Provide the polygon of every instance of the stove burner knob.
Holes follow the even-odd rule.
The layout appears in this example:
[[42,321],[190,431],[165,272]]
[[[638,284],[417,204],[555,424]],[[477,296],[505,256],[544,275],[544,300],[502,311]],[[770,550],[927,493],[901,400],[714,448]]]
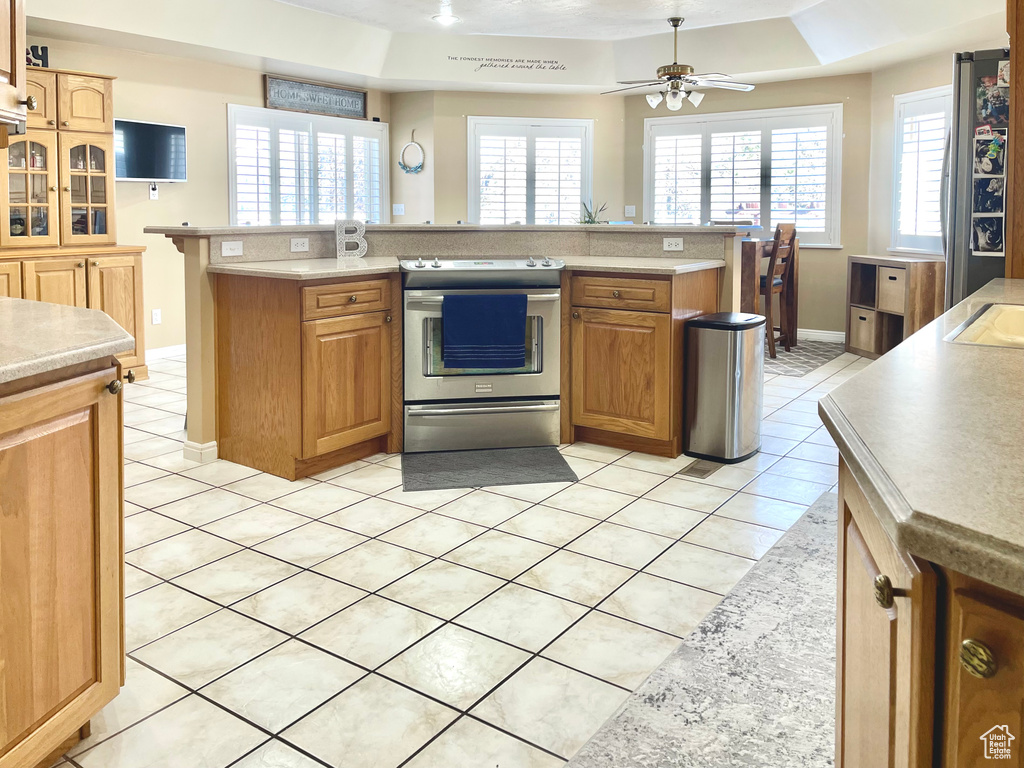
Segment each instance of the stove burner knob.
[[417,261],[415,265],[416,268],[425,268],[426,266],[425,262],[423,260],[421,256]]
[[434,261],[432,262],[431,267],[436,268],[441,268],[442,266],[440,262],[438,257],[435,257]]
[[526,263],[527,268],[528,267],[535,267],[537,264],[533,257],[529,257]]
[[550,267],[553,266],[553,262],[549,259],[545,258],[542,263],[542,266],[546,267]]

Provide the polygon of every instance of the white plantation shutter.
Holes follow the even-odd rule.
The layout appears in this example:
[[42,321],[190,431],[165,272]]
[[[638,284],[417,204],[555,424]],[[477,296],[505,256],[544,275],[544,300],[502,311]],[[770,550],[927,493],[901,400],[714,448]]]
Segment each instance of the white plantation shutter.
[[941,192],[943,159],[947,133],[949,129],[952,97],[947,87],[895,96],[895,126],[894,199],[892,245],[894,249],[936,254],[942,254],[941,233]]
[[653,197],[654,220],[659,223],[682,225],[697,225],[701,223],[702,169],[702,137],[699,133],[683,134],[656,137],[654,148]]
[[778,223],[796,222],[801,243],[805,246],[839,247],[839,198],[841,163],[842,106],[838,104],[784,109],[645,119],[644,218],[654,224],[699,224],[751,221],[769,238]]
[[229,105],[229,142],[231,223],[245,225],[333,224],[339,218],[353,218],[373,223],[385,223],[389,206],[386,169],[387,159],[387,124]]
[[591,204],[592,120],[549,120],[522,118],[490,118],[470,117],[468,121],[469,149],[469,220],[481,224],[575,224],[582,216],[581,203]]

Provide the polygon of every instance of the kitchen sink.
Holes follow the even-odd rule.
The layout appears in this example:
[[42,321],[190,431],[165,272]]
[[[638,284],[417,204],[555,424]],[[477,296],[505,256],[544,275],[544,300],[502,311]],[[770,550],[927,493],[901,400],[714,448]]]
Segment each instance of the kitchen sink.
[[983,307],[946,339],[958,343],[990,346],[1024,348],[1024,305],[1006,304],[991,304]]

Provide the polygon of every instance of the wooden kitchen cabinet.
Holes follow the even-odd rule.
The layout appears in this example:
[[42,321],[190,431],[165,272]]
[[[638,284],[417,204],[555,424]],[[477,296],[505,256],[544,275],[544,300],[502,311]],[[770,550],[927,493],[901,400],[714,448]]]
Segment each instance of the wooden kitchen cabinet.
[[0,261],[0,297],[13,298],[22,298],[21,262],[4,262]]
[[61,71],[58,75],[58,118],[61,130],[113,133],[112,87],[112,80],[106,77]]
[[115,243],[115,211],[113,196],[115,177],[114,170],[113,136],[109,135],[82,133],[61,133],[59,137],[61,190],[62,242],[67,245],[95,245]]
[[103,311],[136,339],[136,348],[118,357],[123,367],[131,368],[145,364],[141,352],[144,348],[144,333],[142,283],[142,254],[119,255],[86,257],[88,307]]
[[71,306],[84,307],[88,305],[86,289],[86,264],[84,258],[76,256],[71,258],[28,260],[22,261],[23,283],[23,298],[27,299]]
[[3,24],[0,28],[0,123],[14,124],[26,119],[26,85],[25,81],[26,69],[26,22],[24,0],[0,0],[0,16],[3,20]]
[[52,70],[30,67],[26,71],[26,89],[29,96],[35,97],[36,101],[35,109],[27,112],[27,127],[31,129],[35,128],[53,131],[57,129],[58,90],[58,74]]
[[122,451],[121,398],[107,389],[120,376],[117,367],[102,363],[92,371],[38,384],[0,397],[0,575],[0,768],[25,768],[50,763],[77,740],[80,728],[118,693],[122,680]]
[[[217,447],[219,457],[289,479],[308,476],[379,452],[401,452],[403,418],[401,284],[398,274],[372,279],[301,281],[219,274],[216,278]],[[302,320],[324,312],[335,316]]]
[[391,350],[389,316],[386,311],[345,317],[303,322],[302,327],[302,423],[304,457],[311,458],[386,434],[390,428]]
[[660,440],[669,440],[671,341],[671,317],[666,314],[620,310],[608,310],[579,307],[572,312],[572,418],[576,425]]
[[24,137],[12,138],[8,147],[6,173],[0,174],[0,248],[20,248],[58,245],[60,241],[60,216],[58,204],[58,174],[59,158],[56,133],[52,131],[32,131]]

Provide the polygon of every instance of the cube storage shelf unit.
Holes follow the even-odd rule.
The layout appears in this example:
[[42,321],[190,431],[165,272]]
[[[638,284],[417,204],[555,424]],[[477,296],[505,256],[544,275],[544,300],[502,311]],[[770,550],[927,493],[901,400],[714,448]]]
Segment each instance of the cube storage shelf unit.
[[855,256],[848,258],[848,306],[846,332],[846,351],[866,357],[876,358],[886,353],[906,338],[942,314],[944,308],[945,284],[945,262],[939,259],[909,256]]

